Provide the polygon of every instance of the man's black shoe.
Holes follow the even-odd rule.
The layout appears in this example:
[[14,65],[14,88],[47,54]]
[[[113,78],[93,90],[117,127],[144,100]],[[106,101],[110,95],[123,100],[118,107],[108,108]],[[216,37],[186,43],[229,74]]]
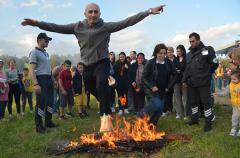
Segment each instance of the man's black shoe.
[[86,111],[85,109],[83,112],[83,113],[85,116],[89,116],[87,112]]
[[190,121],[186,123],[189,125],[198,125],[199,124],[198,121],[190,120]]
[[58,126],[52,122],[50,122],[46,124],[46,127],[49,128],[54,128]]
[[83,119],[87,116],[82,112],[80,114],[79,112],[79,116],[82,120]]
[[39,125],[37,126],[36,127],[36,132],[39,133],[45,133],[46,132],[46,128],[42,127],[44,126]]
[[208,132],[212,130],[212,128],[211,124],[205,124],[204,127],[204,132]]

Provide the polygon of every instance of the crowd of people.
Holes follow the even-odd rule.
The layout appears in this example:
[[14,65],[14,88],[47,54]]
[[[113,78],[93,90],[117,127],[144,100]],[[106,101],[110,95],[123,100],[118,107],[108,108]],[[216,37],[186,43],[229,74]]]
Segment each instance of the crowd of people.
[[[111,114],[116,112],[120,116],[132,113],[139,117],[149,116],[149,122],[156,126],[160,117],[166,116],[170,113],[176,112],[176,119],[181,119],[188,120],[187,125],[197,125],[201,114],[205,118],[205,122],[203,130],[206,132],[212,130],[212,122],[215,118],[213,111],[213,96],[218,95],[223,96],[221,92],[215,93],[213,88],[215,72],[218,81],[218,74],[222,73],[221,65],[216,57],[213,47],[204,45],[200,38],[199,34],[194,32],[189,35],[190,48],[188,53],[183,45],[178,45],[174,56],[174,48],[161,43],[156,45],[153,51],[151,59],[146,59],[145,54],[141,52],[131,51],[128,57],[125,52],[120,52],[117,57],[114,52],[109,52],[108,49],[110,34],[137,23],[146,17],[153,14],[158,14],[163,11],[164,5],[150,9],[118,22],[105,23],[100,17],[100,9],[97,4],[91,3],[86,6],[85,11],[86,20],[67,25],[60,25],[29,19],[25,19],[22,23],[22,25],[36,26],[44,30],[66,34],[74,34],[78,40],[81,51],[81,57],[77,65],[72,65],[71,61],[66,60],[61,65],[57,66],[52,69],[49,60],[49,55],[46,50],[52,38],[48,37],[46,33],[40,33],[37,37],[37,46],[29,53],[29,68],[25,68],[23,78],[18,77],[18,72],[16,68],[16,63],[13,59],[9,61],[9,68],[5,73],[2,69],[4,61],[0,61],[0,84],[1,88],[0,101],[0,119],[4,117],[5,107],[8,105],[9,116],[12,116],[12,98],[14,95],[18,114],[24,114],[25,110],[26,98],[28,101],[31,113],[33,111],[32,100],[32,95],[34,91],[36,96],[35,117],[36,131],[43,134],[47,128],[55,128],[56,126],[52,120],[52,114],[55,112],[59,114],[59,119],[64,120],[68,117],[77,117],[72,107],[76,104],[78,107],[78,116],[81,119],[88,117],[87,106],[89,106],[90,94],[94,95],[99,105],[100,125],[100,132],[112,131],[112,121]],[[228,74],[231,79],[228,84],[226,93],[230,93],[233,107],[233,114],[231,135],[236,135],[240,136],[238,129],[240,117],[240,80],[239,76],[240,54],[240,48],[232,50],[229,56],[232,62]],[[21,112],[20,99],[21,92],[23,95],[23,105]],[[42,122],[45,116],[45,124]]]

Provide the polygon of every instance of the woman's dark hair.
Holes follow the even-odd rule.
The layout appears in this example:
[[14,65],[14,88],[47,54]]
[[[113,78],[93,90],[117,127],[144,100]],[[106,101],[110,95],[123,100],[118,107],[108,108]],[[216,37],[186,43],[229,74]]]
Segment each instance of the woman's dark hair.
[[161,43],[162,44],[157,44],[154,49],[152,56],[155,58],[157,57],[157,52],[158,54],[161,49],[165,49],[167,52],[167,48],[165,44]]
[[184,57],[186,56],[186,50],[184,46],[180,44],[180,45],[177,46],[176,49],[181,49]]
[[137,54],[137,59],[139,55],[142,55],[145,59],[145,57],[144,53],[141,52]]
[[120,52],[119,55],[120,58],[120,55],[124,55],[126,58],[126,54],[124,52]]

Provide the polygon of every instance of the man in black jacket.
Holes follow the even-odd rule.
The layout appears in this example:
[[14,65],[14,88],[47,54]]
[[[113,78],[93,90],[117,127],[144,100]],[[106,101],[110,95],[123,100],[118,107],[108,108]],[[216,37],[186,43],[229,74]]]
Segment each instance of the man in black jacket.
[[192,111],[191,121],[187,123],[190,125],[198,124],[199,111],[199,107],[200,103],[201,102],[204,108],[204,114],[206,119],[205,122],[204,131],[210,131],[212,128],[211,120],[213,119],[213,116],[211,104],[211,97],[210,90],[211,76],[212,74],[218,66],[218,60],[216,59],[215,52],[213,48],[209,46],[205,46],[200,40],[200,35],[194,32],[189,35],[189,38],[191,47],[189,48],[190,52],[187,55],[187,65],[186,70],[183,77],[183,83],[185,83],[188,87],[189,103],[191,107]]

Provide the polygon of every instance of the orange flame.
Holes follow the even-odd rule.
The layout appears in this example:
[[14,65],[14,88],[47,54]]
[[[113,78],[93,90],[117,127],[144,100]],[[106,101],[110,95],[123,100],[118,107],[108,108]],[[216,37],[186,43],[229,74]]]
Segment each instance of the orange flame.
[[118,98],[122,106],[125,106],[127,102],[127,98],[125,93],[123,97],[122,96],[118,96],[120,97]]
[[[121,119],[117,115],[116,123],[114,128],[112,132],[106,132],[101,134],[103,135],[99,136],[98,136],[94,134],[85,134],[81,135],[80,140],[81,140],[81,144],[90,144],[101,145],[99,144],[104,143],[108,144],[109,148],[113,148],[117,146],[116,145],[115,142],[120,141],[128,140],[141,141],[153,141],[158,139],[162,139],[165,134],[165,132],[157,132],[156,130],[156,126],[153,125],[148,123],[149,119],[148,115],[143,118],[136,118],[136,119],[133,124],[132,124],[124,118],[123,119],[123,127],[120,127],[121,123]],[[69,146],[74,145],[76,145],[76,142],[71,141],[71,145],[70,143]]]

